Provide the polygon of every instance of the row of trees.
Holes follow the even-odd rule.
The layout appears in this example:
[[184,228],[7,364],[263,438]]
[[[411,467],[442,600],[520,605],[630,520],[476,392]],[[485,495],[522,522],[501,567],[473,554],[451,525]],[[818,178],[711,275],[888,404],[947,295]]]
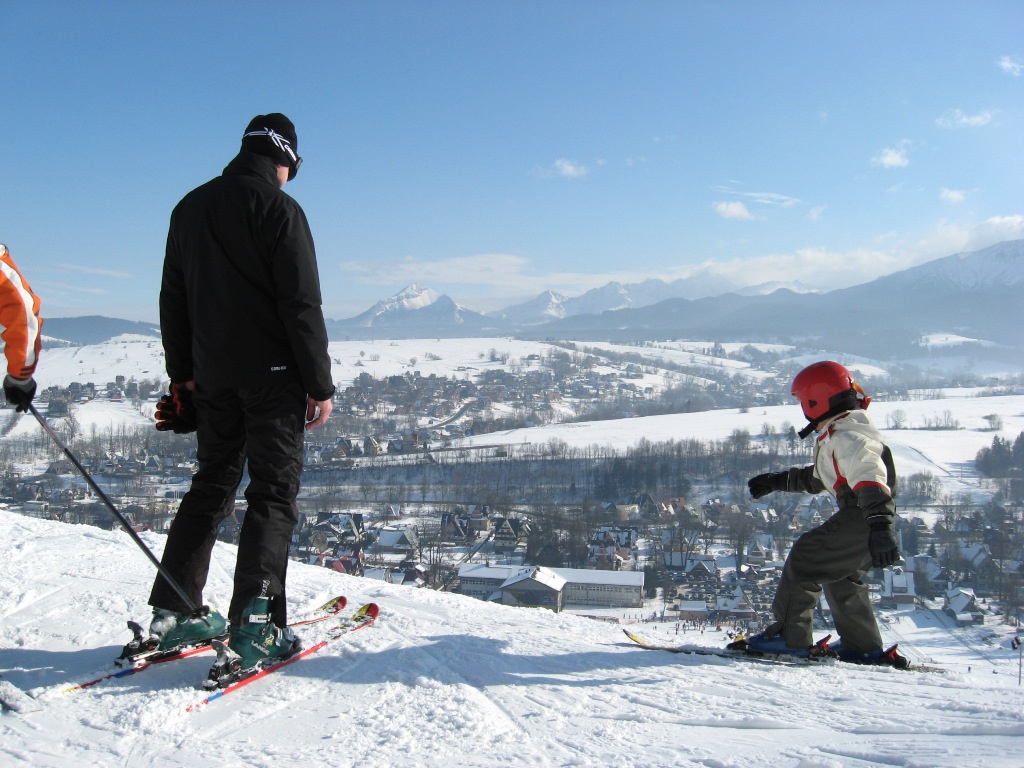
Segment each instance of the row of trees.
[[1024,477],[1024,432],[1021,432],[1014,441],[995,436],[990,447],[981,449],[976,456],[976,465],[979,472],[987,477],[993,478]]

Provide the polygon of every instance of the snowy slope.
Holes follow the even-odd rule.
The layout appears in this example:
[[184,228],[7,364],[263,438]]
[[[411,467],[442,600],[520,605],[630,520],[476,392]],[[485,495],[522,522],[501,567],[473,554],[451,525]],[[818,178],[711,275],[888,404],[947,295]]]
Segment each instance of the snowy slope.
[[[152,567],[124,534],[0,513],[0,675],[42,697],[46,709],[28,715],[0,715],[0,764],[7,766],[298,766],[613,766],[855,768],[862,766],[1019,766],[1024,730],[1024,694],[1017,681],[1017,655],[999,644],[986,647],[975,635],[943,629],[941,617],[930,611],[898,613],[884,631],[915,659],[944,663],[954,672],[939,674],[827,664],[811,668],[774,666],[646,651],[630,646],[616,625],[561,613],[498,606],[455,595],[391,586],[310,566],[293,565],[288,578],[293,615],[339,592],[354,602],[377,600],[384,610],[377,624],[346,642],[196,711],[186,712],[211,661],[208,656],[186,659],[75,693],[60,692],[65,683],[87,679],[115,655],[126,638],[125,618],[145,618]],[[206,599],[224,607],[229,597],[233,547],[217,544]],[[675,638],[674,625],[649,623],[636,628],[652,637]],[[724,634],[679,635],[679,639],[720,645]],[[144,533],[147,542],[159,552],[163,537]]]

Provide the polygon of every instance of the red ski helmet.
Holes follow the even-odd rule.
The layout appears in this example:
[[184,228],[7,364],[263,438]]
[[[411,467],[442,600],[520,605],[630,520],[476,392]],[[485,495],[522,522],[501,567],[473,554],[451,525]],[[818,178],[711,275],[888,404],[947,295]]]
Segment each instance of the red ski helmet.
[[821,361],[808,366],[798,373],[791,386],[791,394],[799,400],[805,417],[813,424],[831,415],[857,408],[866,408],[870,400],[855,382],[847,368],[835,362],[829,361]]

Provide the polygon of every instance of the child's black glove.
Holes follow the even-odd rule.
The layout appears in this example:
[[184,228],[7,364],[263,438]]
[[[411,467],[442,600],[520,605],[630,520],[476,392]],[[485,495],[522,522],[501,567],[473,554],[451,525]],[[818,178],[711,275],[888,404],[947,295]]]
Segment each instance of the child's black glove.
[[747,484],[752,498],[758,499],[774,491],[783,491],[788,490],[788,485],[789,471],[783,472],[761,474],[749,479]]
[[898,561],[900,554],[892,525],[887,522],[872,522],[870,526],[868,545],[874,567],[883,568],[892,565]]

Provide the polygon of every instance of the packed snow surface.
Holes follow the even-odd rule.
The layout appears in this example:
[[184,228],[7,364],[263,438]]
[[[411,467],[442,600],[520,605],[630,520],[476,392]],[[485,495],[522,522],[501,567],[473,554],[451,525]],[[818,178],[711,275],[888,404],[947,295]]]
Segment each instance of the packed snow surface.
[[[447,593],[393,586],[312,566],[293,565],[288,576],[292,619],[335,594],[346,594],[352,607],[373,600],[383,609],[376,625],[229,696],[187,712],[204,695],[197,688],[212,661],[209,654],[181,660],[69,694],[62,689],[103,672],[128,638],[125,619],[145,620],[153,567],[125,533],[34,519],[3,511],[0,522],[0,676],[40,699],[42,711],[0,716],[0,764],[7,766],[300,766],[613,766],[853,768],[860,766],[1020,766],[1024,731],[1024,694],[1018,683],[1018,656],[999,644],[987,646],[968,630],[951,630],[938,611],[906,609],[883,628],[888,640],[899,641],[912,659],[945,665],[947,674],[830,664],[783,666],[643,650],[630,644],[616,624],[563,613],[501,606]],[[234,548],[217,544],[205,599],[223,608],[229,600]],[[639,623],[631,628],[653,638],[718,646],[727,641],[724,632],[676,634],[675,623]],[[142,537],[159,553],[165,537],[145,532]]]

